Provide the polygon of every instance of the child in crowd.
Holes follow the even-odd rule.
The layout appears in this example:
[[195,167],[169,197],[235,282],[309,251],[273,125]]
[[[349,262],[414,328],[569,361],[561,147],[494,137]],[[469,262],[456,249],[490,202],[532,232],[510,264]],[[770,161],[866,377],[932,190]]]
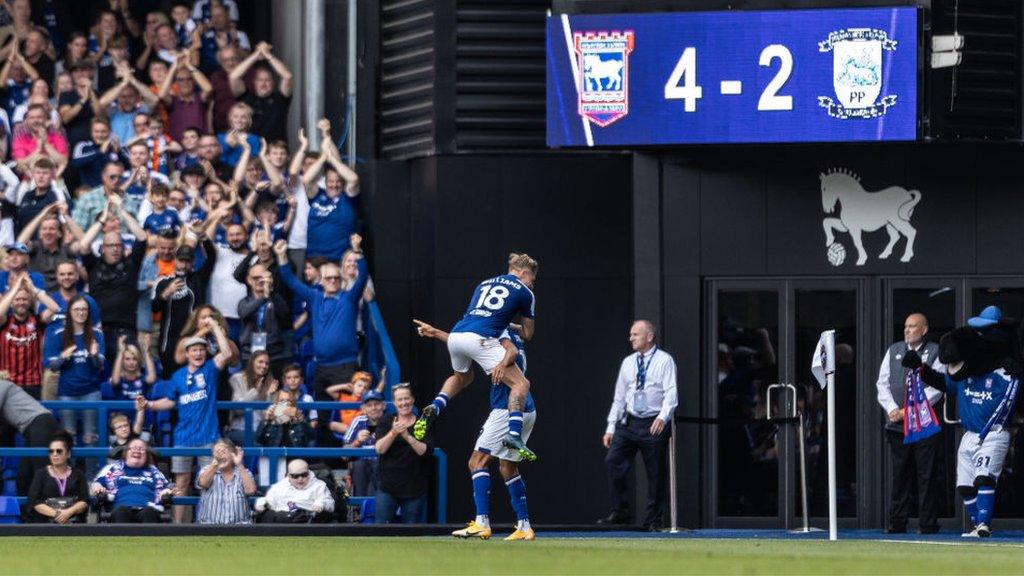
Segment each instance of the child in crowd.
[[153,235],[158,235],[165,230],[169,230],[177,234],[181,226],[181,221],[177,212],[168,207],[169,189],[165,184],[157,183],[151,186],[149,194],[149,200],[152,206],[152,212],[145,218],[143,227],[146,232]]
[[143,427],[147,412],[140,410],[135,413],[134,423],[130,423],[129,417],[121,412],[110,416],[109,425],[111,440],[107,460],[108,464],[123,457],[122,451],[130,441],[136,438],[141,438],[149,442],[149,433]]
[[[304,384],[303,371],[302,367],[297,364],[291,364],[285,368],[282,374],[283,384],[283,389],[292,392],[300,403],[314,401],[313,397],[308,393]],[[306,419],[312,428],[316,427],[318,423],[316,410],[303,410]]]
[[[201,134],[198,128],[194,127],[189,127],[184,130],[182,134],[182,138],[180,143],[182,150],[175,160],[175,169],[182,172],[186,167],[200,164],[199,151],[199,142]],[[196,190],[201,184],[195,186]],[[202,175],[201,169],[199,174]]]
[[[357,371],[353,375],[349,383],[343,383],[330,386],[325,390],[337,401],[360,403],[365,393],[373,388],[373,377],[370,373],[363,371]],[[331,431],[337,434],[344,434],[354,418],[360,414],[361,409],[350,409],[338,410],[333,413],[330,425]],[[382,394],[384,386],[384,372],[383,369],[380,382],[375,390]]]

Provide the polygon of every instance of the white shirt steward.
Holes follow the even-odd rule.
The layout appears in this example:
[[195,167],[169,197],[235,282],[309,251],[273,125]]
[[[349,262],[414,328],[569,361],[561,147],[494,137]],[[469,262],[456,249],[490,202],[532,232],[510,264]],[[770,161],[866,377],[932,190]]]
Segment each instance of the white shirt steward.
[[640,418],[648,418],[656,416],[668,425],[678,403],[676,376],[677,372],[675,363],[671,355],[657,347],[644,354],[643,361],[648,364],[645,382],[642,392],[642,406],[637,407],[636,385],[638,380],[637,357],[639,353],[631,354],[623,360],[617,378],[612,406],[607,419],[606,433],[614,434],[617,422],[624,420],[627,414]]
[[[609,520],[613,522],[625,522],[630,521],[628,487],[637,451],[642,454],[648,480],[648,500],[642,524],[651,530],[663,527],[667,492],[667,449],[672,419],[678,400],[675,362],[668,353],[655,347],[643,354],[635,353],[625,357],[619,370],[612,406],[609,412],[606,433],[612,434],[612,440],[606,457],[612,500],[612,510]],[[658,435],[651,434],[650,429],[656,418],[666,424]]]

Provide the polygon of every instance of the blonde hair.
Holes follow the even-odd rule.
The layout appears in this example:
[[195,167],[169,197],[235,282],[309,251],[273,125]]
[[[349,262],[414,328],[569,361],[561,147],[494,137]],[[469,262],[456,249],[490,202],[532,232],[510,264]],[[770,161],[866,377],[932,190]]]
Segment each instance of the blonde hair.
[[229,111],[229,116],[237,111],[245,114],[248,123],[247,128],[251,127],[253,119],[253,109],[248,105],[242,102],[239,102],[233,105]]
[[509,254],[508,264],[510,269],[517,270],[529,270],[536,274],[538,269],[538,262],[527,254],[525,253],[520,254],[515,252]]

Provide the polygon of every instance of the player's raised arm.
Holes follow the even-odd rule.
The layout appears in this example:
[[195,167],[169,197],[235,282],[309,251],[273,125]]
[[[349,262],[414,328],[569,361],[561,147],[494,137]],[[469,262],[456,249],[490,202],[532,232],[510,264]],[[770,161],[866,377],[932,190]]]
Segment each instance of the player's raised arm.
[[417,327],[417,334],[422,337],[429,338],[433,338],[444,342],[448,341],[449,334],[417,319],[412,320]]

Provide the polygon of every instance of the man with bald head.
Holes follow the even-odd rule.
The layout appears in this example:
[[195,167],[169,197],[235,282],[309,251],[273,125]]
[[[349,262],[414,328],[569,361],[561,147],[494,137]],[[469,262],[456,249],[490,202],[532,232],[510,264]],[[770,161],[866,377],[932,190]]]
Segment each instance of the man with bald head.
[[327,485],[313,474],[305,460],[295,459],[288,463],[286,477],[271,486],[264,497],[257,499],[254,509],[259,514],[258,523],[290,523],[329,522],[334,509],[335,503]]
[[607,420],[607,426],[602,441],[608,452],[606,457],[612,500],[612,512],[606,517],[598,520],[598,524],[627,524],[632,522],[629,512],[627,490],[634,460],[638,451],[642,454],[648,480],[648,501],[643,522],[644,528],[653,531],[661,530],[666,505],[667,467],[666,458],[672,418],[677,405],[676,366],[672,357],[657,346],[656,331],[652,322],[641,319],[632,324],[629,334],[629,342],[634,352],[623,360],[618,374],[612,405]]
[[[885,415],[885,434],[892,456],[892,484],[887,533],[906,533],[913,486],[916,482],[919,501],[919,533],[930,534],[938,531],[938,517],[941,489],[936,467],[938,454],[942,447],[942,434],[937,434],[910,444],[904,444],[903,422],[906,399],[906,381],[908,370],[900,364],[908,350],[915,350],[923,361],[939,372],[945,372],[945,367],[938,361],[938,343],[923,339],[928,331],[928,319],[922,313],[912,313],[905,320],[902,340],[891,345],[882,360],[876,385],[878,401]],[[928,401],[934,406],[941,398],[943,393],[931,387],[925,387]]]

